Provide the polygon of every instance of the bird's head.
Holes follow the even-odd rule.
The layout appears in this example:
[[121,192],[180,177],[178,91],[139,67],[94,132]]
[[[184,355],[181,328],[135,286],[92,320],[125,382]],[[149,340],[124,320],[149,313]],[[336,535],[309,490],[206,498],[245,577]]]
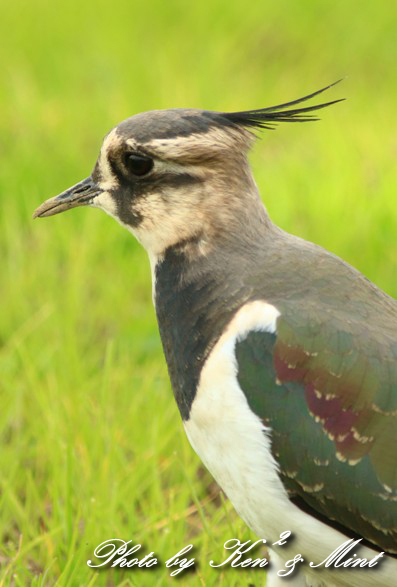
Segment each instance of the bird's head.
[[339,101],[303,108],[294,108],[295,105],[322,92],[325,88],[298,100],[265,109],[234,113],[221,113],[189,109],[177,109],[147,112],[127,119],[111,130],[104,139],[98,159],[90,176],[59,195],[44,202],[34,213],[34,217],[50,216],[75,207],[88,205],[101,208],[130,230],[148,251],[151,256],[158,257],[170,246],[180,243],[199,242],[203,249],[210,243],[213,234],[219,235],[252,222],[252,206],[258,207],[259,200],[246,158],[253,137],[252,128],[270,128],[279,121],[298,121],[315,120],[310,112]]

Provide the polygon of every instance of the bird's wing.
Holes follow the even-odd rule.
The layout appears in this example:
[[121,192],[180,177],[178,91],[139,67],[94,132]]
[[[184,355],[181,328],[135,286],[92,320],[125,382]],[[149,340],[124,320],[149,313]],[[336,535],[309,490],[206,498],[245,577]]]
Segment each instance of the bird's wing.
[[308,311],[303,315],[291,309],[278,316],[276,332],[271,333],[253,329],[235,347],[239,383],[251,408],[270,430],[273,453],[280,467],[281,478],[290,495],[310,510],[329,520],[333,520],[388,552],[397,554],[397,337],[373,335],[363,323],[354,324],[327,318],[326,312],[314,315]]

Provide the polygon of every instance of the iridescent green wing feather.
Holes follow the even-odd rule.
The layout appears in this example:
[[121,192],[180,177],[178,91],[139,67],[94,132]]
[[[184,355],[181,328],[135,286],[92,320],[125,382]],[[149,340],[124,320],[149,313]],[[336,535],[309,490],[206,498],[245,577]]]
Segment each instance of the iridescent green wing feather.
[[387,333],[369,332],[365,321],[345,323],[340,319],[301,308],[285,305],[275,334],[258,331],[250,332],[245,339],[236,344],[238,379],[251,408],[270,430],[273,452],[280,466],[282,480],[291,497],[302,500],[306,506],[325,518],[335,521],[388,552],[397,554],[397,340]]

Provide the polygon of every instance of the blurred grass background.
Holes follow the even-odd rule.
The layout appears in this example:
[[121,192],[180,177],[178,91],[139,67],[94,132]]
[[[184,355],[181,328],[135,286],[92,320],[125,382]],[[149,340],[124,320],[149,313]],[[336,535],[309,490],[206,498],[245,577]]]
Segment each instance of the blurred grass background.
[[397,9],[394,3],[299,0],[271,2],[153,0],[146,3],[129,0],[51,2],[47,0],[18,0],[1,4],[0,155],[0,394],[0,586],[92,586],[165,585],[174,582],[164,564],[151,571],[117,570],[94,571],[85,564],[101,541],[116,537],[145,544],[145,554],[153,549],[163,562],[191,541],[195,544],[196,571],[178,579],[185,585],[263,585],[264,571],[212,570],[207,561],[224,559],[223,541],[236,536],[245,541],[253,536],[214,487],[185,438],[168,380],[151,302],[150,274],[146,256],[131,236],[100,211],[82,209],[45,221],[31,222],[32,211],[40,202],[90,174],[103,135],[120,120],[145,109],[180,107],[232,110],[262,107],[297,98],[344,76],[349,78],[329,92],[327,100],[346,96],[349,100],[323,112],[321,123],[280,126],[276,132],[266,132],[251,156],[256,178],[272,218],[285,229],[324,246],[352,263],[389,293],[397,297],[396,105]]

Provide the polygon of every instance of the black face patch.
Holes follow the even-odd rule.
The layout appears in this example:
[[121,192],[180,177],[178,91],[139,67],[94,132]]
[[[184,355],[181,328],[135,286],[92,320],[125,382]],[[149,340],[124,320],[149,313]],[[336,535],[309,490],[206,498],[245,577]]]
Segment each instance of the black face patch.
[[99,161],[97,160],[95,164],[94,168],[91,174],[91,176],[95,183],[99,184],[102,178],[100,171],[99,165]]
[[138,227],[141,223],[143,219],[142,215],[133,207],[133,195],[130,190],[123,187],[111,191],[111,195],[116,205],[117,212],[117,216],[121,222],[133,228]]
[[163,173],[158,175],[151,175],[148,177],[139,178],[129,181],[118,175],[119,183],[119,187],[111,191],[111,195],[116,204],[118,218],[124,223],[134,228],[139,226],[143,219],[142,214],[134,208],[134,203],[143,199],[149,194],[154,192],[166,200],[170,190],[179,188],[183,186],[191,186],[200,182],[200,179],[188,174]]

